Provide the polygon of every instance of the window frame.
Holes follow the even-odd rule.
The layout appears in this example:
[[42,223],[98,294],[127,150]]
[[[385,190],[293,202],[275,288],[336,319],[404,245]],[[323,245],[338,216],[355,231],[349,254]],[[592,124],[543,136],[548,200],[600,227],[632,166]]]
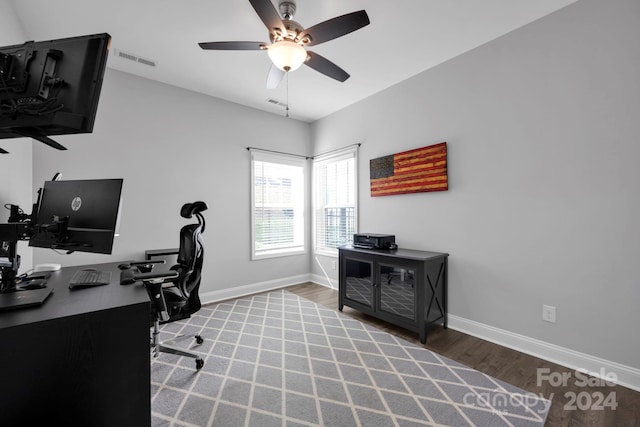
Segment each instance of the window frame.
[[[251,227],[251,260],[256,260],[299,255],[307,253],[306,245],[307,227],[306,223],[308,200],[308,161],[304,158],[299,156],[250,150],[251,155],[250,160],[250,183],[251,189],[250,193]],[[302,201],[297,208],[301,217],[296,220],[300,223],[293,231],[299,233],[297,236],[300,242],[284,248],[257,249],[256,240],[256,196],[255,192],[256,188],[256,162],[261,162],[278,164],[302,168],[302,181],[300,185],[300,190],[302,193]]]
[[[354,212],[353,216],[354,234],[358,231],[359,194],[358,175],[358,145],[334,151],[328,154],[314,157],[313,162],[312,217],[312,250],[314,254],[333,257],[338,257],[338,252],[337,248],[329,248],[319,244],[318,239],[320,238],[318,231],[319,222],[318,213],[320,208],[318,205],[320,180],[318,178],[319,170],[329,163],[334,163],[348,159],[352,157],[354,161],[353,174],[353,197],[354,201],[353,206]],[[331,208],[340,208],[340,206],[323,205],[324,209],[328,206]]]

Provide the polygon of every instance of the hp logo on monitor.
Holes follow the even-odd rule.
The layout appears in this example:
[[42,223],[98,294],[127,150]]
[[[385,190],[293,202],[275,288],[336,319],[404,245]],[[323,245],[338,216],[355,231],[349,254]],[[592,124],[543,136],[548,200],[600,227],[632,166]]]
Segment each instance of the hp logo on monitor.
[[74,198],[71,203],[71,207],[73,211],[78,211],[80,208],[82,204],[82,201],[80,197],[78,196]]

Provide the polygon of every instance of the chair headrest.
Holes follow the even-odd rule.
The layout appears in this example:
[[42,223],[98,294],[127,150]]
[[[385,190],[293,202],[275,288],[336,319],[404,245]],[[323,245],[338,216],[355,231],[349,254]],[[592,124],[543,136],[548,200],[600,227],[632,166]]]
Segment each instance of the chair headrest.
[[182,206],[180,213],[181,216],[185,218],[192,218],[192,216],[208,209],[206,203],[202,201],[197,201],[192,203],[187,203]]

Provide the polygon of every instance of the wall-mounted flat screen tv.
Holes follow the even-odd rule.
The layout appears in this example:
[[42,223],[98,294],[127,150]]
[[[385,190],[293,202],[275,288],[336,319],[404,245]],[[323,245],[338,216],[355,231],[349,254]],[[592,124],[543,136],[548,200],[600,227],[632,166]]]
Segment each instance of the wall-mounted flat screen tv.
[[19,45],[0,47],[0,139],[9,138],[30,137],[58,149],[66,149],[50,138],[50,136],[92,132],[93,128],[106,65],[111,37],[108,33],[99,34],[45,41],[37,42],[29,41]]

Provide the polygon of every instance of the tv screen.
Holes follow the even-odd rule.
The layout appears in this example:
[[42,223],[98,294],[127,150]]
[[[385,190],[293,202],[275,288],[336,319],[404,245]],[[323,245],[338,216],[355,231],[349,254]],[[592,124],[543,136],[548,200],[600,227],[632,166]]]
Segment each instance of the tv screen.
[[[117,230],[123,179],[97,179],[89,180],[47,181],[44,185],[37,210],[36,221],[40,229],[29,241],[30,246],[71,251],[111,254],[114,236]],[[64,219],[64,229],[58,229],[55,225]]]
[[93,132],[94,124],[111,38],[108,33],[37,42],[30,41],[20,45],[0,47],[0,139],[7,138],[30,137],[58,149],[66,149],[48,136]]

